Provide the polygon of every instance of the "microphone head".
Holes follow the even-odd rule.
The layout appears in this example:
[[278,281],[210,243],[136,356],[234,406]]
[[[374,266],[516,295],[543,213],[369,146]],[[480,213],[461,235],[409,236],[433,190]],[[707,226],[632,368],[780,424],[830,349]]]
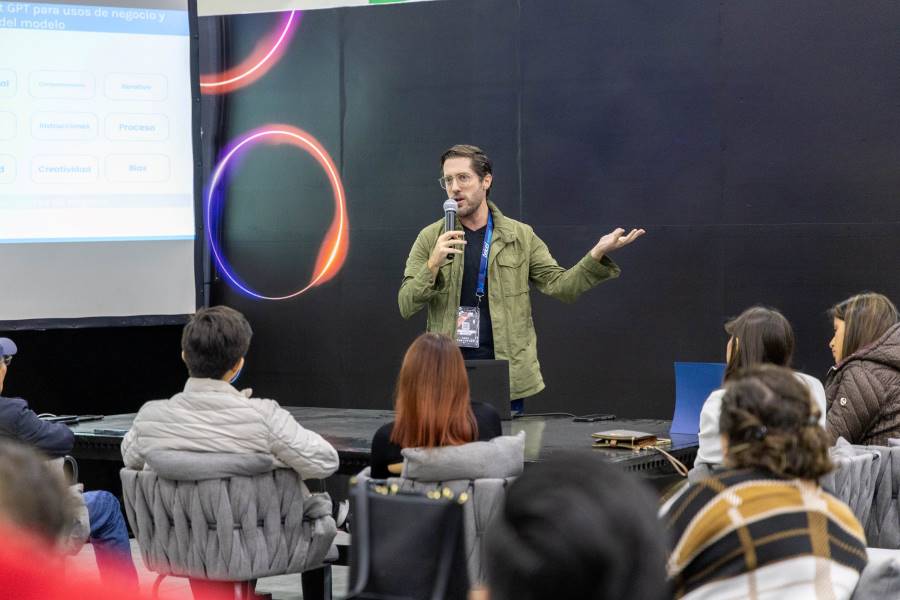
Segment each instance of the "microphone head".
[[448,212],[457,213],[458,206],[456,201],[452,199],[449,199],[444,202],[443,207],[444,213]]

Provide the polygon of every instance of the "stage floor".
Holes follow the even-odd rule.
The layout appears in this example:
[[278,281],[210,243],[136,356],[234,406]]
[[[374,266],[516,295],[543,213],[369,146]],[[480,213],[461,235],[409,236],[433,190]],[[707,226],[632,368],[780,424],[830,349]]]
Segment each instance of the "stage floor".
[[[639,451],[592,448],[591,432],[613,429],[625,429],[650,432],[660,437],[672,439],[672,446],[666,450],[691,468],[697,451],[697,435],[669,434],[670,421],[646,419],[621,419],[588,423],[574,423],[571,417],[552,416],[548,417],[524,417],[503,422],[504,435],[526,430],[526,462],[534,462],[543,460],[557,453],[570,451],[600,453],[607,459],[629,470],[652,476],[673,474],[674,470],[664,456],[653,450]],[[369,464],[371,441],[376,429],[393,419],[393,411],[357,409],[303,407],[284,407],[305,427],[321,434],[338,450],[341,463],[339,474],[353,475]],[[80,461],[109,461],[121,466],[120,445],[126,431],[131,427],[135,413],[106,416],[103,420],[82,423],[72,426],[76,440],[72,455]]]

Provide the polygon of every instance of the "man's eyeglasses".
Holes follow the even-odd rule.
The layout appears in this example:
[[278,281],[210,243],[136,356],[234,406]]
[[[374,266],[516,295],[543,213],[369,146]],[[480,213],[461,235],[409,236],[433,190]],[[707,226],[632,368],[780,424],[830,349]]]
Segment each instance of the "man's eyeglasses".
[[472,182],[475,178],[472,174],[466,173],[461,173],[454,176],[450,175],[439,178],[439,185],[446,190],[452,187],[454,177],[460,186],[465,186]]
[[4,356],[0,356],[0,360],[3,364],[8,365],[10,364],[14,356],[10,355],[2,355]]

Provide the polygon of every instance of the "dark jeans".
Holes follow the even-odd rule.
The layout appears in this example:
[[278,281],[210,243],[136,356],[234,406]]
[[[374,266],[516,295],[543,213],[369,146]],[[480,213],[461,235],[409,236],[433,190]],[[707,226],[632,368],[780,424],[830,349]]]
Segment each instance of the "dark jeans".
[[102,579],[119,579],[138,587],[137,573],[132,559],[131,550],[126,523],[117,498],[108,491],[87,491],[83,495],[88,512],[90,524],[90,541],[94,548],[97,566]]

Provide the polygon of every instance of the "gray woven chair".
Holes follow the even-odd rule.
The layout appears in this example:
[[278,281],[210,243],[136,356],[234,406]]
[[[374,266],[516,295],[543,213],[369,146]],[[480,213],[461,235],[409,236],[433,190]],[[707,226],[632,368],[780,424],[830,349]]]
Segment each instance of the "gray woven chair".
[[877,478],[875,482],[875,491],[872,510],[866,526],[866,534],[868,545],[877,548],[900,549],[900,453],[900,447],[868,446],[878,452],[880,456],[880,463]]
[[[830,453],[839,467],[832,481],[823,478],[823,484],[833,489],[836,496],[848,503],[865,529],[868,547],[891,549],[900,549],[900,455],[900,447],[852,445],[840,438]],[[863,465],[861,457],[872,456],[870,468],[853,469],[854,463]],[[842,466],[847,468],[842,481],[840,470]],[[841,464],[849,458],[851,462]]]
[[246,583],[267,576],[322,570],[320,578],[311,578],[319,595],[330,597],[330,584],[321,589],[323,580],[330,583],[330,568],[323,563],[331,551],[336,529],[331,513],[331,500],[327,494],[310,494],[298,473],[288,469],[273,469],[269,456],[161,451],[148,456],[146,470],[122,469],[120,473],[127,517],[137,540],[145,565],[159,574],[154,589],[155,595],[162,577],[170,575],[236,583],[235,592],[240,595],[253,586]]
[[869,523],[874,504],[874,498],[877,491],[877,482],[881,461],[879,454],[874,447],[858,446],[851,446],[841,439],[836,446],[830,449],[830,456],[836,467],[833,471],[820,478],[820,484],[849,506],[864,528]]

